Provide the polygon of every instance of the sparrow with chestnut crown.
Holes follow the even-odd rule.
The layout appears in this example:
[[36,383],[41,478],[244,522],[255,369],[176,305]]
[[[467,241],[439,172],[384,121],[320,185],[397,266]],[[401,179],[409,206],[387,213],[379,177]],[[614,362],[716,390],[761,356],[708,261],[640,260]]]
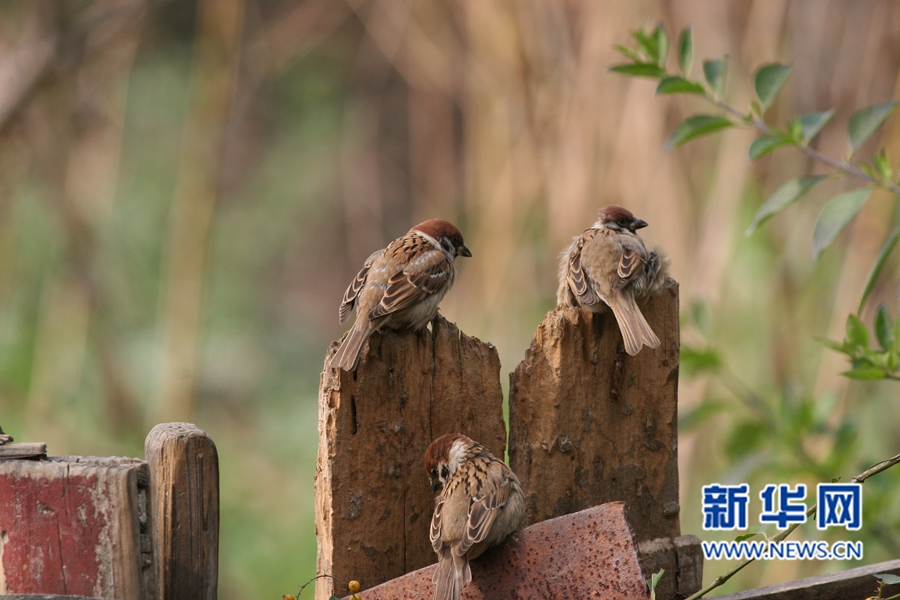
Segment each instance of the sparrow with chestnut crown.
[[480,444],[461,434],[455,433],[441,436],[432,442],[425,453],[425,466],[430,478],[433,491],[438,492],[430,529],[430,539],[438,558],[438,565],[433,577],[435,585],[434,600],[459,600],[462,587],[472,579],[469,561],[478,557],[487,549],[498,544],[517,529],[525,511],[524,495],[517,477],[504,462],[496,458]]
[[459,256],[471,257],[471,253],[457,228],[446,220],[432,219],[417,225],[404,235],[370,256],[346,291],[339,312],[341,325],[346,322],[352,309],[356,306],[357,316],[354,324],[334,355],[328,360],[328,367],[351,371],[356,369],[362,348],[373,332],[386,328],[420,330],[437,315],[439,303],[455,282],[456,272],[454,261]]
[[635,301],[659,290],[668,276],[669,259],[659,248],[648,251],[635,231],[647,226],[647,222],[634,216],[629,210],[617,205],[601,207],[598,221],[582,234],[574,238],[569,248],[561,254],[557,300],[559,306],[581,307],[593,312],[605,312],[607,306],[612,309],[621,332],[626,352],[630,355],[636,355],[644,345],[656,349],[661,343],[647,322]]

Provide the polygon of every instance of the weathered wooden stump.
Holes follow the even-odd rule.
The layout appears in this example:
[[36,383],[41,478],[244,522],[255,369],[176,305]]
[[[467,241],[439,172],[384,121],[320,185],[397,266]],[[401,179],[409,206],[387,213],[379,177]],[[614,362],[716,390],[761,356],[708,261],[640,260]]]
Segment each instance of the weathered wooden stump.
[[[680,534],[677,447],[677,392],[679,359],[678,284],[669,279],[660,294],[638,304],[662,344],[656,349],[645,347],[634,357],[624,351],[621,334],[612,312],[596,315],[579,309],[558,308],[546,314],[524,359],[510,376],[510,465],[519,478],[526,493],[527,525],[612,501],[626,501],[628,518],[640,543],[662,538],[672,540],[669,548],[676,548],[675,540]],[[663,544],[652,548],[654,564],[674,573],[676,556]],[[679,544],[694,559],[700,543],[694,537]]]
[[679,534],[679,508],[677,454],[677,393],[679,354],[677,284],[673,283],[640,307],[662,344],[656,350],[645,347],[634,358],[625,353],[619,328],[611,312],[599,316],[579,309],[559,308],[550,312],[541,323],[526,356],[510,377],[510,465],[528,492],[527,517],[529,524],[617,499],[628,502],[628,517],[639,541]]
[[152,600],[156,598],[149,527],[148,468],[143,461],[127,458],[53,457],[42,461],[24,460],[0,461],[0,593],[32,594],[47,593],[129,599]]
[[[316,479],[316,525],[318,544],[318,573],[334,575],[335,579],[319,579],[315,598],[326,599],[337,590],[346,590],[348,581],[356,578],[366,589],[437,561],[429,542],[428,529],[435,502],[423,464],[424,452],[432,440],[445,433],[460,432],[482,443],[497,456],[504,456],[506,436],[503,418],[498,355],[494,347],[462,333],[455,325],[438,316],[431,324],[431,331],[375,333],[368,341],[356,372],[327,370],[321,374],[319,400],[319,446]],[[334,343],[329,351],[329,358],[338,346]]]
[[145,453],[152,479],[150,503],[154,520],[153,539],[157,556],[155,574],[160,600],[216,600],[217,594],[219,515],[219,491],[217,450],[215,444],[207,434],[190,423],[166,423],[155,426],[145,439]]

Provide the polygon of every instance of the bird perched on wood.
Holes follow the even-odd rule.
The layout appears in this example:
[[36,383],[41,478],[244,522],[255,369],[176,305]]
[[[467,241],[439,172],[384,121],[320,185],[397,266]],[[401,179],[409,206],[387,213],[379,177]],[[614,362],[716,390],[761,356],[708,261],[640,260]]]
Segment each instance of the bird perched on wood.
[[420,330],[437,315],[439,303],[455,282],[456,274],[454,260],[459,256],[471,257],[471,253],[457,228],[446,220],[432,219],[417,225],[404,235],[370,256],[346,291],[339,312],[341,325],[346,322],[354,305],[357,311],[357,318],[352,328],[328,363],[328,368],[340,368],[349,371],[356,369],[362,347],[374,331],[384,328]]
[[476,558],[489,548],[500,543],[517,528],[524,514],[524,497],[518,478],[504,462],[496,458],[480,444],[461,434],[455,433],[441,436],[432,442],[425,454],[425,465],[430,478],[433,491],[439,491],[430,529],[430,539],[438,558],[438,566],[433,577],[435,585],[434,600],[459,600],[462,586],[472,580],[469,561]]
[[663,284],[668,273],[669,259],[658,248],[648,252],[636,231],[648,225],[622,206],[610,205],[600,209],[598,222],[575,239],[561,257],[557,300],[559,306],[581,307],[594,312],[604,312],[607,306],[611,307],[621,331],[626,351],[632,356],[637,354],[644,344],[655,349],[661,344],[638,307],[635,300],[657,291]]

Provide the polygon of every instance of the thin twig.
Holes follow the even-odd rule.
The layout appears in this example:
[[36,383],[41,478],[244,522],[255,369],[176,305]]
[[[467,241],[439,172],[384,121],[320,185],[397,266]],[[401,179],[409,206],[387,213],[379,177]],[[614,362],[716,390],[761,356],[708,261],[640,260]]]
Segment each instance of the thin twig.
[[[686,600],[696,600],[701,598],[714,589],[721,586],[738,572],[757,559],[750,557],[723,575],[717,578],[710,585],[691,596]],[[893,457],[877,463],[858,475],[852,478],[850,482],[857,483],[862,483],[870,477],[900,463],[900,453]],[[783,540],[798,527],[802,523],[794,523],[790,527],[770,540],[778,543]],[[817,511],[817,505],[813,504],[806,512],[807,519],[814,516]]]

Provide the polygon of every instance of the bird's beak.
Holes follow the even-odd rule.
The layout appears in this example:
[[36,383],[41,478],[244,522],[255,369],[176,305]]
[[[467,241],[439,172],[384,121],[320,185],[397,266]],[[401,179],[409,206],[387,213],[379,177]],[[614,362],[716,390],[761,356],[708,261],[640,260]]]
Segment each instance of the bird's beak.
[[471,251],[468,248],[465,244],[463,244],[457,249],[458,255],[460,255],[466,257],[471,257],[472,255]]
[[431,486],[433,493],[436,493],[441,490],[442,486],[442,485],[441,481],[436,479],[431,481]]
[[639,218],[635,218],[632,223],[632,226],[634,230],[640,229],[645,227],[649,225],[648,224],[647,222]]

